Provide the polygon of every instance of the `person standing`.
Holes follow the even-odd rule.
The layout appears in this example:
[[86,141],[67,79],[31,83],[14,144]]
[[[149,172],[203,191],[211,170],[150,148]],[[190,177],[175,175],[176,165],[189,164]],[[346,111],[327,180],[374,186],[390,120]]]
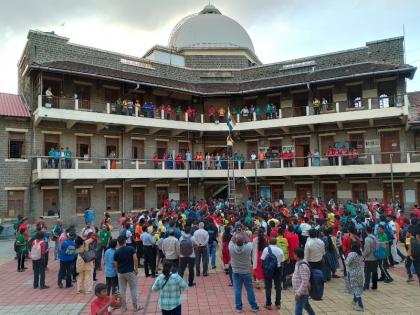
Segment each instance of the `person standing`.
[[[263,261],[264,278],[265,284],[266,303],[265,308],[271,311],[272,307],[271,295],[272,291],[272,284],[274,281],[275,293],[275,305],[278,310],[281,306],[281,292],[282,268],[282,264],[284,260],[284,254],[282,249],[277,246],[277,239],[273,237],[269,241],[269,246],[264,249],[261,256],[261,260]],[[270,265],[275,259],[275,264],[271,268]]]
[[159,299],[158,300],[159,306],[162,311],[162,315],[181,315],[181,291],[189,287],[188,285],[178,273],[172,271],[172,263],[169,261],[165,261],[162,274],[157,278],[152,287],[152,291],[156,292],[160,291]]
[[94,249],[94,241],[91,237],[93,234],[93,232],[89,232],[85,241],[81,237],[77,237],[75,241],[76,247],[76,252],[78,253],[76,262],[77,282],[77,293],[91,293],[93,285],[93,280],[94,260],[89,261],[85,261],[82,257],[83,254],[88,251]]
[[208,254],[212,269],[216,269],[216,253],[218,242],[218,229],[212,218],[208,218],[208,225],[206,229],[209,235],[208,246]]
[[307,261],[304,258],[304,250],[301,248],[295,248],[294,253],[296,260],[295,269],[292,278],[292,284],[293,290],[295,294],[295,315],[303,315],[303,308],[307,311],[309,315],[316,315],[312,308],[309,302],[309,298],[310,280],[311,271]]
[[97,260],[98,270],[101,271],[102,269],[102,256],[108,246],[108,244],[111,238],[111,233],[109,230],[107,225],[103,224],[101,227],[101,229],[98,234],[99,245],[97,249]]
[[195,251],[196,260],[195,258],[196,270],[196,276],[200,276],[201,272],[200,271],[201,261],[203,264],[203,268],[202,272],[203,276],[208,276],[208,249],[209,233],[204,228],[204,223],[200,221],[199,225],[199,229],[194,232],[194,238],[197,243],[197,247],[196,247]]
[[33,288],[36,289],[39,287],[41,289],[47,289],[50,287],[45,284],[45,258],[46,246],[43,240],[44,236],[44,232],[38,231],[35,236],[30,253],[34,274]]
[[135,250],[132,246],[127,246],[125,236],[121,235],[117,239],[119,247],[114,254],[114,258],[115,268],[117,272],[118,276],[118,281],[120,290],[122,306],[121,307],[123,312],[127,311],[126,296],[127,283],[130,288],[131,298],[133,308],[133,313],[141,310],[144,308],[137,304],[137,283],[138,265],[137,258]]
[[413,262],[414,268],[418,278],[420,285],[420,226],[418,223],[414,231],[414,237],[411,238],[408,247],[408,256],[410,256],[406,259],[410,259]]
[[350,289],[353,294],[353,300],[354,310],[363,312],[364,309],[361,296],[362,294],[364,285],[363,258],[359,245],[356,243],[352,243],[351,247],[351,251],[347,256],[345,261],[349,278]]
[[323,270],[323,258],[325,254],[325,246],[323,241],[317,237],[317,231],[314,229],[309,229],[309,237],[305,245],[304,250],[304,255],[305,259],[310,264],[311,268]]
[[[154,251],[155,239],[148,231],[147,227],[146,225],[142,227],[143,233],[142,232],[141,237],[143,244],[144,258],[144,262],[145,276],[148,277],[152,276],[153,278],[156,277],[156,260]],[[150,269],[151,273],[150,275],[149,271]]]
[[52,231],[52,239],[55,243],[54,252],[54,260],[58,260],[59,259],[60,245],[58,240],[63,231],[63,222],[61,219],[57,219],[57,222]]
[[367,290],[369,289],[370,282],[372,278],[372,290],[377,290],[378,274],[377,270],[378,268],[378,261],[374,254],[378,240],[373,234],[373,230],[371,226],[367,226],[366,231],[367,235],[364,240],[363,256],[365,260],[365,266],[364,264],[365,272],[365,278],[364,289]]
[[389,255],[389,239],[386,233],[385,232],[385,226],[381,224],[380,223],[377,229],[378,231],[377,243],[378,241],[379,245],[379,246],[381,250],[384,254],[383,253],[383,258],[379,259],[379,268],[381,272],[381,277],[377,280],[380,281],[384,281],[385,283],[389,283],[393,281],[393,280],[387,269],[387,258]]
[[179,241],[175,236],[175,230],[171,228],[169,231],[169,236],[163,240],[162,245],[162,249],[163,253],[165,256],[165,261],[169,261],[172,265],[172,271],[175,272],[178,270],[179,263],[179,259],[180,247]]
[[191,226],[187,225],[182,233],[180,240],[180,258],[179,275],[183,278],[185,270],[188,266],[188,283],[189,287],[195,286],[194,279],[194,273],[195,257],[194,248],[197,244],[194,238],[191,234]]
[[115,269],[114,258],[116,250],[117,243],[117,239],[111,239],[109,242],[109,248],[105,251],[104,258],[104,273],[106,280],[107,294],[110,295],[111,293],[114,294],[118,291],[118,277],[117,272]]
[[18,229],[18,232],[15,243],[15,249],[17,256],[17,260],[18,264],[17,271],[20,272],[24,272],[26,268],[24,266],[25,257],[27,252],[27,245],[28,243],[24,235],[26,231],[26,227],[22,227]]
[[71,268],[74,260],[77,254],[76,251],[76,247],[75,240],[76,236],[74,232],[70,232],[67,240],[66,240],[61,244],[59,258],[60,262],[60,266],[58,276],[58,287],[61,288],[63,287],[62,280],[65,279],[66,281],[66,288],[72,288],[72,272]]
[[252,276],[250,272],[251,264],[251,256],[253,247],[252,242],[249,242],[247,238],[238,233],[234,235],[229,243],[229,250],[231,258],[232,275],[233,281],[235,305],[236,310],[239,314],[243,312],[242,295],[242,287],[244,286],[247,293],[248,302],[251,306],[253,312],[258,312],[259,308],[256,302],[255,295],[252,283]]

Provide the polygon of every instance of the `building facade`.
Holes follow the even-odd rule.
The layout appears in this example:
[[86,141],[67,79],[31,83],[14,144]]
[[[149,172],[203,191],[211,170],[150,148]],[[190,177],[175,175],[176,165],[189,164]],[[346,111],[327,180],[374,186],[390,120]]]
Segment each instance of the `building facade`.
[[[9,123],[25,130],[25,154],[15,159],[2,158],[2,168],[7,169],[5,187],[1,187],[0,207],[4,217],[12,216],[20,211],[32,217],[57,213],[60,208],[63,219],[73,220],[88,207],[101,211],[125,212],[161,206],[163,199],[184,200],[226,196],[228,177],[234,177],[236,201],[241,202],[250,196],[271,199],[283,198],[288,202],[313,196],[341,201],[354,200],[383,199],[387,202],[397,198],[407,209],[420,202],[420,133],[416,109],[419,102],[417,93],[406,94],[406,81],[414,76],[416,68],[404,63],[404,39],[400,37],[365,43],[365,47],[265,65],[259,61],[250,38],[242,27],[212,6],[207,6],[197,14],[183,19],[172,32],[168,47],[155,46],[141,58],[114,53],[71,43],[68,39],[52,33],[29,31],[28,39],[19,64],[19,93],[30,111],[30,119],[19,122],[11,117],[1,122],[2,139],[11,139]],[[206,161],[204,156],[224,155],[229,128],[226,123],[228,109],[237,122],[232,133],[234,141],[233,151],[238,155],[233,172],[223,161]],[[5,192],[14,187],[24,188],[22,210],[15,208],[13,200]],[[73,153],[56,164],[51,148]],[[348,152],[336,157],[327,156],[331,147]],[[270,151],[270,160],[258,161],[258,154]],[[224,114],[220,121],[211,114],[213,109]],[[189,152],[201,161],[186,161]],[[19,176],[14,176],[15,164],[19,166]],[[257,154],[257,161],[251,160],[252,153]]]

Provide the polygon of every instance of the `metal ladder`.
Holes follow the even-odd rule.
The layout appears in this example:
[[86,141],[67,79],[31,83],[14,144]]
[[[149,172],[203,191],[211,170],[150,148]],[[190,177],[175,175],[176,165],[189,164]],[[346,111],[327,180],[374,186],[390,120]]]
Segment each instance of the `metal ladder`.
[[235,176],[234,161],[232,157],[229,157],[228,160],[227,170],[228,190],[228,200],[230,205],[236,205],[236,195],[235,180]]

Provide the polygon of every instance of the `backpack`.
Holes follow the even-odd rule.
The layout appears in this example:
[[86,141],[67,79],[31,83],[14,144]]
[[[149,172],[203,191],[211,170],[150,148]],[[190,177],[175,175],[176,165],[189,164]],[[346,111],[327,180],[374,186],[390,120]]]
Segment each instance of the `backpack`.
[[185,257],[189,257],[193,252],[193,244],[191,240],[191,236],[187,238],[184,235],[183,238],[180,243],[180,254]]
[[42,254],[41,246],[41,242],[43,241],[36,242],[38,241],[34,241],[31,248],[30,254],[30,258],[34,261],[41,259],[41,252]]
[[75,245],[71,244],[70,243],[67,247],[66,251],[65,252],[66,255],[71,256],[76,254],[76,249]]
[[389,223],[386,223],[385,226],[385,233],[387,234],[389,242],[392,242],[393,241],[395,237],[394,238],[394,234],[392,230],[389,225]]
[[375,249],[373,254],[375,258],[379,259],[377,260],[382,260],[386,258],[387,255],[386,250],[386,244],[385,242],[381,242],[376,239],[375,240]]
[[306,265],[307,265],[310,270],[310,287],[309,294],[312,299],[318,301],[322,300],[323,295],[324,291],[324,278],[323,271],[319,269],[313,269],[308,263],[304,262],[302,263]]
[[265,276],[269,276],[274,274],[278,267],[278,263],[277,258],[273,253],[269,245],[268,247],[268,253],[264,260],[263,261],[262,265],[263,269],[263,272]]

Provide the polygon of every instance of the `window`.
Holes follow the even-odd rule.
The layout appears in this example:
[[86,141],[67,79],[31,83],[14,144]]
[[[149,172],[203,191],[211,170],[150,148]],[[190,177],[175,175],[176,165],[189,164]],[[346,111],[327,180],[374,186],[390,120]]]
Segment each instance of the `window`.
[[319,99],[322,105],[322,110],[325,111],[329,111],[334,109],[333,102],[333,96],[332,89],[320,89],[322,90],[318,90],[318,93]]
[[277,113],[278,111],[279,110],[281,105],[280,104],[280,95],[276,95],[274,96],[268,96],[267,100],[269,104],[273,104],[275,106],[276,110]]
[[185,201],[187,202],[188,200],[188,186],[179,186],[179,196],[180,200],[179,200],[180,202]]
[[349,86],[348,89],[347,97],[348,99],[349,108],[361,108],[362,106],[362,86],[360,85],[357,85],[353,86]]
[[272,153],[277,154],[281,152],[282,152],[282,139],[276,139],[274,140],[270,140],[270,146],[272,150]]
[[306,108],[308,105],[308,93],[296,93],[294,94],[293,95],[293,105],[294,109],[293,116],[306,116]]
[[168,187],[157,187],[157,207],[160,208],[163,206],[163,201],[168,198]]
[[120,189],[118,188],[107,188],[106,191],[106,206],[111,208],[112,211],[120,211],[120,205],[119,201]]
[[187,142],[179,142],[179,147],[178,152],[182,154],[182,155],[186,155],[185,154],[189,149],[189,143]]
[[144,159],[145,155],[144,153],[145,149],[145,147],[144,140],[140,140],[134,139],[132,141],[132,159]]
[[273,185],[271,186],[272,192],[272,201],[284,200],[284,194],[283,185]]
[[145,209],[145,188],[143,187],[137,187],[133,188],[133,208],[134,210],[138,210]]
[[59,190],[57,189],[44,189],[43,192],[43,214],[46,216],[50,216],[57,215],[58,211]]
[[248,187],[248,194],[247,198],[251,197],[251,199],[255,201],[256,200],[258,199],[256,195],[256,190],[258,189],[258,185],[256,188],[255,184],[250,184],[246,187]]
[[86,136],[77,136],[76,140],[77,146],[77,153],[76,151],[77,157],[83,158],[81,159],[85,160],[90,160],[91,144],[91,138]]
[[87,85],[77,85],[76,84],[75,89],[79,103],[79,109],[83,109],[87,110],[90,109],[90,103],[91,87]]
[[334,136],[321,136],[321,151],[320,153],[322,156],[325,155],[329,147],[330,146],[334,147],[335,145]]
[[258,154],[258,150],[257,146],[258,142],[256,141],[250,141],[245,143],[247,143],[247,155],[246,159],[250,159],[252,153]]
[[[106,151],[105,153],[107,157],[118,157],[119,155],[119,138],[106,138]],[[115,156],[110,156],[113,155]]]
[[20,214],[23,215],[24,211],[24,203],[25,191],[23,190],[9,190],[8,193],[8,217],[15,217]]
[[331,199],[337,201],[337,184],[333,183],[325,183],[324,185],[323,183],[324,193],[324,199],[325,203],[329,203],[327,202]]
[[24,152],[25,146],[24,148],[25,140],[25,133],[19,132],[9,132],[9,158],[12,159],[20,159],[24,158]]
[[119,97],[119,89],[113,89],[105,88],[105,102],[108,103],[114,103]]
[[60,147],[60,135],[56,134],[45,134],[44,137],[44,156],[48,156],[50,150],[53,148],[55,149]]
[[384,82],[379,82],[378,85],[378,90],[379,104],[380,108],[384,108],[393,107],[395,104],[396,86],[396,82],[394,81],[388,81]]
[[416,131],[415,134],[415,151],[420,151],[420,131]]
[[84,213],[84,210],[91,207],[91,192],[89,188],[79,188],[81,189],[76,189],[76,209],[77,213]]
[[159,160],[160,159],[162,159],[167,152],[167,142],[165,141],[156,141],[157,152]]
[[367,192],[367,184],[365,183],[355,183],[353,184],[352,185],[352,196],[353,202],[357,202],[357,200],[361,201],[362,202],[366,202],[368,197]]
[[359,133],[355,134],[350,134],[349,140],[350,144],[350,148],[354,148],[358,150],[359,153],[363,153],[364,151],[364,134],[362,133]]

